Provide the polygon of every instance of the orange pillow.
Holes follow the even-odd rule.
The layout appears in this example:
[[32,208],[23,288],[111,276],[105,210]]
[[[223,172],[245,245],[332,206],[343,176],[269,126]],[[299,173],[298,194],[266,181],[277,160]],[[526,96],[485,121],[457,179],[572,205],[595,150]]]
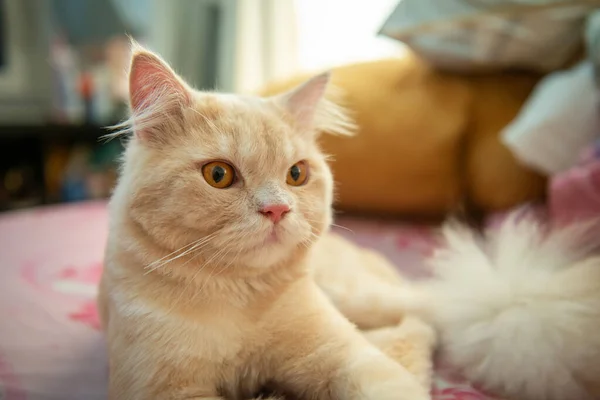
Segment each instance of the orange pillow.
[[474,206],[486,212],[505,210],[527,201],[538,200],[545,196],[546,179],[534,170],[519,163],[514,155],[501,141],[500,131],[514,119],[535,85],[539,79],[538,75],[505,73],[470,77],[465,79],[472,93],[472,104],[470,108],[470,121],[466,132],[463,171],[465,186],[465,196]]
[[[511,120],[523,102],[536,79],[531,77],[504,86],[505,78],[498,76],[476,78],[440,73],[409,52],[406,57],[342,66],[333,70],[332,81],[334,87],[342,89],[345,105],[352,113],[359,127],[358,135],[351,138],[324,134],[321,140],[324,150],[334,156],[332,167],[337,182],[338,208],[350,211],[421,216],[439,216],[457,208],[465,200],[472,198],[476,205],[487,211],[512,205],[523,200],[538,197],[543,193],[543,180],[520,166],[498,140],[498,130]],[[312,73],[268,85],[259,94],[267,96],[282,92],[308,78]]]

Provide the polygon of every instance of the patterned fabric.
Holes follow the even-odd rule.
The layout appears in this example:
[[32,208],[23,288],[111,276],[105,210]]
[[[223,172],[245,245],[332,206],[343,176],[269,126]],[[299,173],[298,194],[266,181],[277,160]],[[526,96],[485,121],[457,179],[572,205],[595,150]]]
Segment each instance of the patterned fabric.
[[[598,6],[598,2],[586,0],[574,0],[567,2],[559,0],[525,0],[516,2],[507,0],[401,0],[382,28],[380,33],[403,42],[438,67],[463,70],[484,67],[511,67],[531,69],[543,72],[554,70],[564,65],[574,54],[580,45],[587,17],[594,8]],[[597,38],[600,34],[595,25],[588,30],[587,40],[597,48]]]
[[552,177],[548,196],[549,200],[549,211],[552,219],[559,222],[566,223],[577,220],[588,220],[600,217],[600,140],[593,145],[586,149],[583,153],[579,164],[567,170]]
[[[96,285],[101,274],[103,253],[107,232],[107,215],[105,204],[95,202],[0,215],[0,264],[2,271],[0,282],[0,363],[0,400],[98,400],[106,398],[107,366],[104,337],[99,330],[98,316],[95,305]],[[435,242],[431,231],[427,228],[343,217],[337,221],[347,229],[338,228],[340,233],[365,246],[377,248],[390,258],[401,271],[409,276],[418,277],[428,274],[423,267],[423,257],[430,253]],[[437,371],[433,391],[434,400],[491,400],[467,384],[449,367],[439,365]]]

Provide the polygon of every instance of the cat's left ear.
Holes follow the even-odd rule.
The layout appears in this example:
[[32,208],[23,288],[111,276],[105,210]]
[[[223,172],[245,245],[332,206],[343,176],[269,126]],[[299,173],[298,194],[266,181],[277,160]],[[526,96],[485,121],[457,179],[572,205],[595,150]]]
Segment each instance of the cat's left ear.
[[148,142],[164,142],[168,135],[179,128],[183,119],[183,110],[191,105],[192,99],[192,90],[171,68],[161,57],[132,41],[132,56],[129,77],[129,90],[133,129],[139,138]]
[[330,72],[325,72],[303,83],[290,91],[275,97],[274,100],[292,116],[299,130],[306,132],[312,132],[318,134],[324,132],[333,134],[352,135],[355,130],[355,126],[347,111],[335,102],[326,98],[326,92],[331,95],[335,92],[328,89],[331,75]]

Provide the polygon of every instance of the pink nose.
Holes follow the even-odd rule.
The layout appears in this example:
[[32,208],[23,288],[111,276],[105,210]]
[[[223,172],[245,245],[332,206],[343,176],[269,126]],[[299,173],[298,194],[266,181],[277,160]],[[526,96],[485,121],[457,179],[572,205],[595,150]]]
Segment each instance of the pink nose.
[[274,223],[278,223],[290,210],[290,206],[283,204],[274,204],[268,205],[262,207],[259,212],[270,219]]

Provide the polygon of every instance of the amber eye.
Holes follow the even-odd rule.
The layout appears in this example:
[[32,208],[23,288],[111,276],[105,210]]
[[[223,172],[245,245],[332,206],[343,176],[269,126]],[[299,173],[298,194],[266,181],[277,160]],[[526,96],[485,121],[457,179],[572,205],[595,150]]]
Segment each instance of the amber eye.
[[230,186],[234,183],[235,177],[235,173],[234,168],[230,165],[224,162],[220,161],[214,161],[207,164],[202,167],[202,172],[205,179],[208,184],[216,188],[222,189],[226,188]]
[[308,164],[304,161],[300,161],[292,166],[288,171],[286,181],[289,185],[294,186],[300,186],[306,183],[308,176]]

